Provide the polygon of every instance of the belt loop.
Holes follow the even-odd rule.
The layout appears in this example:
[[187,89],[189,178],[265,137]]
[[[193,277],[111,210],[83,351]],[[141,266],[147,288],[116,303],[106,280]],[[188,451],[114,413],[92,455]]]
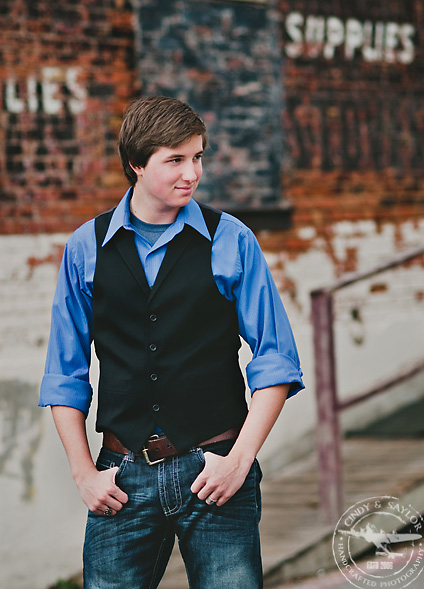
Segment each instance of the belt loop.
[[134,452],[130,451],[128,451],[127,457],[127,461],[133,463],[134,463],[135,459]]

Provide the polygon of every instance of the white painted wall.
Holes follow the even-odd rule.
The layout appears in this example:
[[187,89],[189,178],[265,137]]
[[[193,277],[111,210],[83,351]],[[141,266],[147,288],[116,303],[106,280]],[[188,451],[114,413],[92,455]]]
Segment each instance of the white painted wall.
[[[4,541],[0,542],[1,586],[10,589],[43,589],[60,578],[66,578],[80,570],[85,518],[85,509],[74,486],[66,459],[48,409],[37,408],[39,383],[42,377],[50,320],[50,311],[57,275],[57,265],[51,261],[51,254],[66,241],[66,234],[47,236],[0,236],[0,493],[3,503],[0,512],[0,527]],[[339,388],[342,397],[357,391],[422,352],[424,340],[424,301],[417,298],[414,293],[424,290],[423,267],[415,266],[377,279],[387,284],[387,292],[370,294],[370,280],[359,287],[347,289],[338,295],[336,305],[338,321],[336,331]],[[309,251],[292,260],[285,252],[266,255],[278,283],[286,276],[296,284],[296,296],[293,300],[283,291],[282,297],[292,324],[302,361],[306,389],[288,402],[260,457],[266,473],[313,448],[315,417],[314,370],[309,292],[335,279],[334,263],[328,254],[328,245],[315,235],[313,228],[303,228],[298,235],[311,243]],[[339,259],[343,259],[348,248],[357,248],[358,268],[362,270],[389,258],[400,247],[424,245],[424,220],[413,225],[408,223],[396,228],[388,224],[379,230],[373,223],[340,223],[332,227],[331,247]],[[422,376],[410,386],[375,400],[371,406],[359,408],[344,420],[344,426],[387,412],[394,406],[424,394],[424,382]],[[350,311],[353,305],[360,309],[364,322],[364,339],[362,344],[355,343]],[[95,455],[100,443],[98,434],[92,434],[91,439]],[[249,351],[242,348],[242,363],[249,361]],[[94,409],[87,425],[94,432]],[[28,258],[35,258],[40,263],[28,264]]]
[[50,411],[37,408],[39,383],[42,376],[50,321],[50,310],[57,274],[57,267],[51,263],[41,264],[32,268],[28,263],[29,258],[45,259],[52,253],[55,245],[64,243],[66,236],[59,235],[49,236],[0,236],[0,493],[3,503],[0,512],[0,525],[3,540],[0,544],[1,585],[10,589],[44,588],[51,582],[80,569],[79,554],[83,528],[84,514],[72,482],[50,415]]
[[[400,250],[424,246],[424,220],[414,223],[407,222],[399,226],[387,224],[379,228],[371,221],[337,223],[327,231],[331,237],[325,242],[315,234],[315,229],[306,227],[301,229],[298,236],[310,242],[310,251],[293,259],[285,252],[265,255],[278,285],[286,277],[296,285],[296,299],[280,292],[292,325],[300,354],[306,389],[287,402],[280,418],[260,456],[265,471],[286,463],[314,447],[314,429],[316,417],[315,388],[310,296],[312,290],[333,282],[336,278],[334,263],[328,252],[330,248],[337,260],[342,261],[347,257],[347,251],[353,248],[357,250],[358,271],[366,270],[388,260]],[[338,390],[340,398],[347,398],[396,373],[399,368],[407,367],[411,361],[422,359],[424,351],[424,300],[417,295],[424,293],[424,269],[421,264],[384,273],[338,292],[335,301],[336,320],[335,329]],[[342,414],[343,430],[361,422],[364,425],[402,405],[424,395],[424,374],[422,373],[406,386],[399,387]],[[352,321],[350,311],[355,307],[359,308],[363,319],[363,329]],[[388,291],[371,293],[369,288],[376,284],[385,284]],[[363,336],[363,344],[354,343],[358,336]]]

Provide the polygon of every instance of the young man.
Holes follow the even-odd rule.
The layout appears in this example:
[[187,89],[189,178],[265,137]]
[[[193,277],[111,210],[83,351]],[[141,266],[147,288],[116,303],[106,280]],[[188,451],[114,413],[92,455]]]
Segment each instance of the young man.
[[[251,231],[234,217],[197,204],[192,198],[202,175],[202,156],[207,144],[206,128],[198,115],[186,104],[168,97],[150,97],[137,100],[127,110],[119,136],[119,152],[131,187],[116,208],[81,226],[66,244],[52,311],[52,324],[45,374],[41,388],[40,406],[50,406],[78,488],[89,511],[84,548],[84,589],[144,589],[158,587],[177,535],[191,589],[257,589],[263,585],[258,528],[260,516],[260,470],[255,457],[267,437],[287,398],[303,388],[296,346],[282,303],[258,244]],[[84,426],[93,393],[89,380],[90,346],[93,339],[100,366],[96,431],[103,432],[103,445],[95,467],[92,459]],[[253,396],[248,412],[245,400],[245,384],[237,361],[241,335],[252,348],[253,358],[247,367],[247,379]]]

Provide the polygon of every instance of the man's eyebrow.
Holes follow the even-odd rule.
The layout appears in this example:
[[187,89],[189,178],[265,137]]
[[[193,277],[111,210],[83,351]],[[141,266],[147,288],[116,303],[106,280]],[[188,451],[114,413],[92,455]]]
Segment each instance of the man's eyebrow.
[[[171,159],[174,158],[180,158],[187,157],[187,154],[172,153],[167,157]],[[204,150],[201,150],[197,152],[193,155],[195,156],[204,154]]]

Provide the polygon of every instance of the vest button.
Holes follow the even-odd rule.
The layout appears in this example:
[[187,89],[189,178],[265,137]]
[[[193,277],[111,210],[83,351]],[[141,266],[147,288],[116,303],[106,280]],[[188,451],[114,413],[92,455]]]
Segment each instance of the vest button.
[[160,406],[156,404],[152,406],[152,408],[154,412],[158,412],[160,410]]
[[153,322],[157,321],[157,316],[155,314],[151,314],[150,316],[150,320]]
[[153,352],[157,350],[157,348],[156,344],[153,344],[153,343],[149,345],[149,349]]
[[150,379],[153,381],[157,381],[158,377],[157,375],[153,373],[153,374],[150,375]]

